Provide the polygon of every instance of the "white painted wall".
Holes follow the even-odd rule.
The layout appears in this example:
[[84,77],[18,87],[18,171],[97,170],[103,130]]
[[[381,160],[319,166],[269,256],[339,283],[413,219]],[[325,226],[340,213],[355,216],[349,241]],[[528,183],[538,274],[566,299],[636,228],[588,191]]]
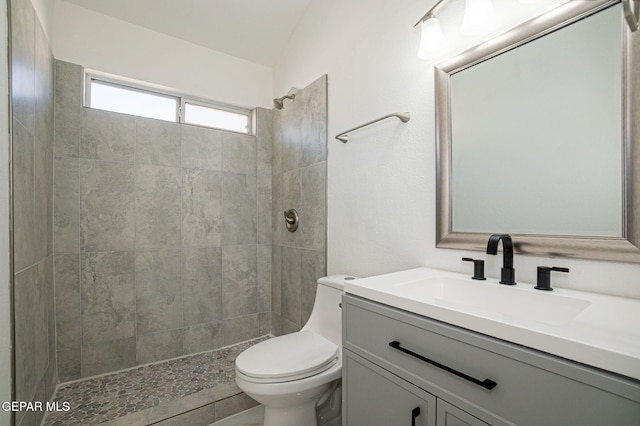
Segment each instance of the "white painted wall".
[[[460,261],[461,256],[487,257],[486,272],[491,277],[498,277],[502,256],[488,256],[483,253],[435,249],[435,135],[433,61],[420,61],[416,55],[420,34],[412,27],[435,1],[399,0],[312,0],[305,16],[293,35],[285,53],[274,69],[274,93],[284,93],[292,86],[303,87],[324,73],[328,74],[329,93],[328,194],[328,274],[343,273],[367,276],[421,266],[426,266],[471,273],[470,264]],[[571,273],[554,275],[554,285],[564,287],[640,298],[640,265],[521,256],[516,256],[515,263],[518,281],[535,282],[537,265],[570,267]],[[441,15],[443,29],[451,44],[440,60],[477,44],[484,39],[457,35],[462,16],[462,1],[451,1]],[[332,137],[342,131],[395,111],[409,111],[413,117],[407,125],[392,119],[351,134],[349,143],[343,144]],[[514,6],[501,16],[501,25],[492,31],[497,34],[536,14],[535,5],[512,2]]]
[[182,93],[244,107],[252,108],[258,106],[270,108],[272,97],[272,69],[267,67],[218,52],[138,26],[100,14],[61,0],[55,0],[54,19],[53,53],[56,59],[71,62],[88,68],[166,87]]
[[[0,271],[0,402],[11,401],[11,326],[10,303],[10,261],[9,254],[10,250],[9,237],[9,154],[10,138],[8,124],[9,113],[8,108],[9,91],[8,58],[7,50],[8,44],[7,2],[1,2],[0,7],[0,124]],[[0,426],[9,426],[11,422],[11,417],[10,413],[0,410]]]

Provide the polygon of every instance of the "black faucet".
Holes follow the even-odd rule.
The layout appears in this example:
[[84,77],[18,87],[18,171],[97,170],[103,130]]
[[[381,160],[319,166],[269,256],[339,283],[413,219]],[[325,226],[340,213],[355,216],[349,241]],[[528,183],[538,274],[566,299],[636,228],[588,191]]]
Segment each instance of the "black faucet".
[[509,234],[494,234],[489,238],[486,253],[492,255],[497,255],[498,245],[502,239],[503,245],[503,266],[501,270],[501,278],[500,283],[507,285],[515,285],[515,270],[513,267],[513,243]]

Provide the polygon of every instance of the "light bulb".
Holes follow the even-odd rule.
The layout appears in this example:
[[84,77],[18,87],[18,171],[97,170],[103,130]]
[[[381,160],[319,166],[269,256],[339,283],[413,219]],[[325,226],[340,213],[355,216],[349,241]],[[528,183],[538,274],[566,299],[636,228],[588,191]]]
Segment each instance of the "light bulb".
[[493,17],[494,9],[493,5],[490,0],[466,0],[465,9],[461,31],[464,35],[473,35],[481,32],[481,26]]
[[444,39],[444,35],[443,35],[439,20],[435,17],[431,17],[424,22],[421,26],[421,38],[418,53],[418,57],[421,59],[428,59],[433,58],[434,54],[438,52],[443,45]]

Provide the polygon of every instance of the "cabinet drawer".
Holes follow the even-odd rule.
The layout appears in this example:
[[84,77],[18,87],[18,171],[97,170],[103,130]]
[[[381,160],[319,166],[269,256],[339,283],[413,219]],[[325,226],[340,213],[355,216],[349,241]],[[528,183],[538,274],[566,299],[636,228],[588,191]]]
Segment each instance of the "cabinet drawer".
[[[622,425],[640,424],[640,388],[627,381],[590,372],[586,367],[452,326],[352,296],[345,296],[343,317],[344,347],[369,359],[382,367],[491,424],[512,424],[537,426],[541,424],[584,425]],[[497,383],[493,389],[487,389],[467,379],[470,377],[480,382],[488,379]],[[419,358],[391,346],[390,342],[399,342],[401,348],[419,355]],[[461,377],[451,372],[459,372],[469,377]],[[440,365],[434,365],[422,359],[426,358]]]

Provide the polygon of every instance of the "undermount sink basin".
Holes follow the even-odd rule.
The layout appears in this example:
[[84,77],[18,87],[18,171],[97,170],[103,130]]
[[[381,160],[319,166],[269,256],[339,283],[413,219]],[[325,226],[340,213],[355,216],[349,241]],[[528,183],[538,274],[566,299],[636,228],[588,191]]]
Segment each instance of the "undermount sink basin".
[[500,287],[482,282],[448,276],[434,276],[424,279],[395,285],[395,291],[398,295],[409,296],[419,300],[429,301],[435,305],[487,318],[491,318],[505,322],[511,322],[515,320],[530,321],[553,325],[559,325],[566,324],[589,306],[591,302],[577,298],[539,292],[523,291],[516,287],[512,288]]

